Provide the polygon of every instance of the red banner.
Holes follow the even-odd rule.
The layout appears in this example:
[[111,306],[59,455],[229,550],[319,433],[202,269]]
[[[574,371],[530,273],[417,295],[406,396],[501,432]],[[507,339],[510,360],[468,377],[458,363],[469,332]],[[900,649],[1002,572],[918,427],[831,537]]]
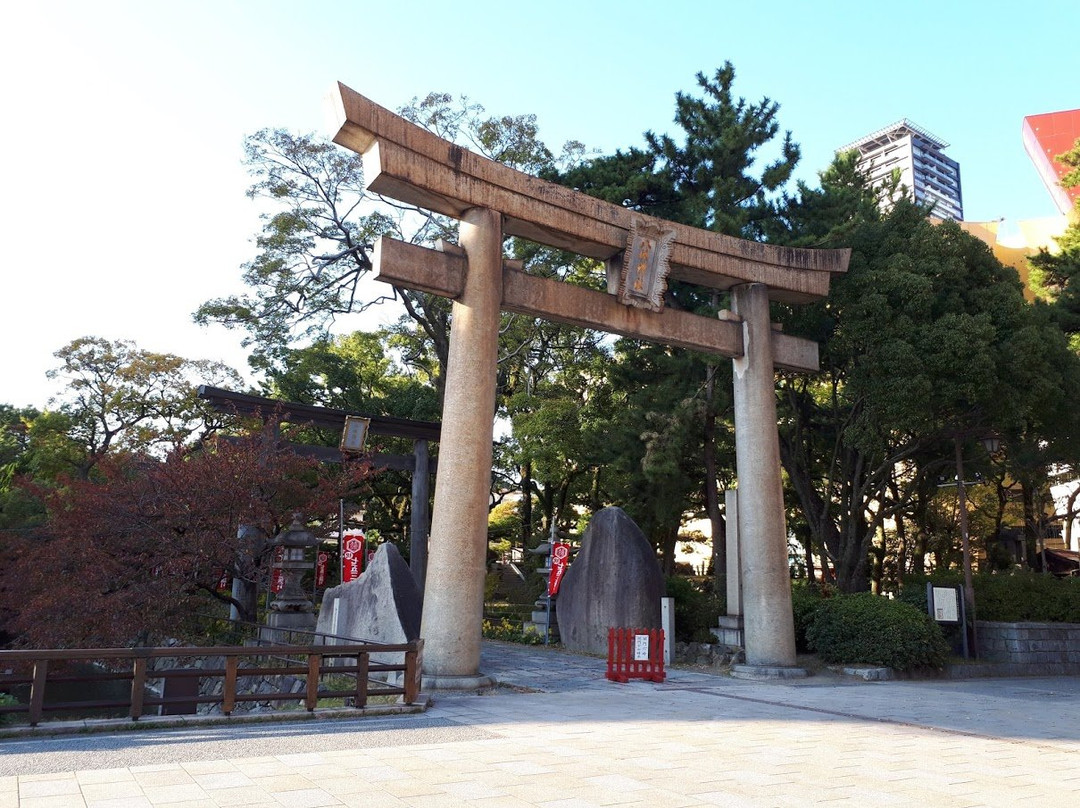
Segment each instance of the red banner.
[[359,578],[362,570],[365,541],[364,533],[357,531],[349,531],[344,534],[341,547],[342,583],[346,583]]
[[228,570],[223,570],[219,579],[217,587],[219,591],[227,590],[231,587],[232,577]]
[[285,579],[284,570],[277,568],[273,568],[271,575],[270,589],[274,594],[281,592],[284,587]]
[[321,551],[317,553],[317,558],[315,576],[315,585],[320,588],[325,586],[326,581],[329,556],[326,552]]
[[553,544],[552,548],[551,565],[551,572],[548,579],[548,594],[552,596],[557,595],[563,577],[569,563],[570,545],[567,543],[558,542]]

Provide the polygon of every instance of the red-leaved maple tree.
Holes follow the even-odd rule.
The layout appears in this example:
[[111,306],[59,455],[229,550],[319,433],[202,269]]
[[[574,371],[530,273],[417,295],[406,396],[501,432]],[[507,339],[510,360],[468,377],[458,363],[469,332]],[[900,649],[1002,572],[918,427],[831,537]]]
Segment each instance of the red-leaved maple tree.
[[332,465],[299,456],[279,446],[272,428],[241,438],[220,438],[195,448],[178,448],[162,460],[119,453],[107,456],[99,463],[93,480],[75,479],[49,495],[49,518],[41,532],[8,549],[8,565],[0,585],[0,606],[14,615],[7,626],[21,644],[36,647],[105,647],[158,642],[167,636],[191,640],[201,614],[222,612],[225,602],[244,608],[218,587],[224,571],[255,581],[266,572],[272,550],[261,537],[274,536],[298,512],[317,520],[336,513],[338,498],[356,496],[372,472],[369,462],[354,460]]

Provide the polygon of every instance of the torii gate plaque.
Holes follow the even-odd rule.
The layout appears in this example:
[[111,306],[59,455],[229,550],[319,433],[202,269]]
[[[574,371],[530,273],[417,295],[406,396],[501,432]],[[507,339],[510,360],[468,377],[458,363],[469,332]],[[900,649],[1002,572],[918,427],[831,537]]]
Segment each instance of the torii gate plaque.
[[[846,271],[850,251],[794,249],[746,241],[645,216],[508,168],[442,139],[338,84],[329,97],[335,142],[363,155],[368,190],[459,219],[461,248],[443,244],[439,252],[383,237],[375,251],[376,277],[389,283],[451,297],[454,302],[423,616],[425,688],[471,688],[489,681],[479,671],[499,318],[501,309],[733,358],[735,371],[734,392],[746,662],[751,666],[795,668],[795,649],[776,418],[774,367],[810,372],[818,369],[817,344],[772,330],[768,301],[807,302],[827,295],[831,274]],[[608,294],[526,274],[502,256],[502,241],[509,234],[608,262]],[[733,312],[716,320],[663,308],[663,287],[669,277],[732,293]]]

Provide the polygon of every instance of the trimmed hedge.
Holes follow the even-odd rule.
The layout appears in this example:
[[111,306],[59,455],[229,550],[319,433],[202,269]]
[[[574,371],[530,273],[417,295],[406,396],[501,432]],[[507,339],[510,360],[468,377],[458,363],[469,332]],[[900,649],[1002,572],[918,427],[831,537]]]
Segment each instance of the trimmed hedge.
[[[1011,573],[984,573],[974,576],[973,581],[977,619],[1001,622],[1053,622],[1080,623],[1080,578],[1059,579],[1052,576],[1035,572],[1019,570]],[[945,573],[928,576],[918,576],[906,579],[898,598],[926,610],[926,582],[940,586],[957,586],[963,582],[959,573]]]
[[942,668],[948,659],[949,648],[938,626],[929,616],[910,604],[866,593],[858,593],[822,599],[813,611],[806,633],[807,646],[826,662],[836,664],[864,664],[885,666],[900,670],[925,667]]
[[1058,579],[1049,575],[1027,571],[1006,575],[979,575],[974,582],[977,619],[1005,622],[1051,622],[1080,623],[1080,578]]

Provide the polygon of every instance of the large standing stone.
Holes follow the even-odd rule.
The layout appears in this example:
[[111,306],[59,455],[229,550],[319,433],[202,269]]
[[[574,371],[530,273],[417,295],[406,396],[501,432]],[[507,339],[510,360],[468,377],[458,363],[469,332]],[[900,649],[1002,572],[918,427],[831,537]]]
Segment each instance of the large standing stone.
[[[378,549],[369,567],[358,579],[327,590],[324,594],[317,627],[319,633],[336,635],[354,640],[385,644],[401,644],[420,637],[421,596],[409,566],[392,543],[383,543]],[[371,654],[372,662],[400,663],[401,654]],[[336,644],[345,644],[349,640],[338,640]],[[337,614],[336,629],[334,625],[335,610]]]
[[609,507],[596,512],[583,536],[579,553],[567,569],[559,592],[556,616],[563,645],[569,650],[606,654],[608,650],[608,631],[610,627],[661,628],[661,600],[665,591],[665,583],[653,548],[633,520],[619,507]]

